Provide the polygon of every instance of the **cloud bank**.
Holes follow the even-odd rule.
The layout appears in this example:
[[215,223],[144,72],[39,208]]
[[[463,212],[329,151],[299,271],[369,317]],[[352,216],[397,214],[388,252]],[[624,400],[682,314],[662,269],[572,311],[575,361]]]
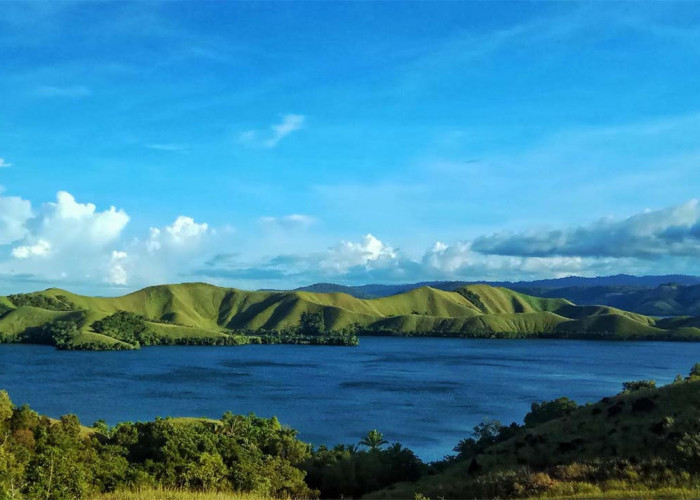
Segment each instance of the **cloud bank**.
[[602,257],[654,259],[666,256],[700,257],[700,205],[697,198],[681,205],[654,211],[650,210],[621,220],[610,218],[602,219],[586,226],[545,231],[534,231],[519,233],[499,233],[475,239],[472,245],[473,250],[484,254],[535,257],[570,256],[583,257]]
[[[275,217],[260,217],[249,233],[232,232],[186,215],[175,216],[170,224],[150,227],[143,235],[128,234],[127,229],[132,217],[118,207],[99,208],[94,204],[77,200],[69,192],[59,191],[55,200],[35,206],[29,201],[16,196],[0,196],[0,272],[7,292],[16,291],[20,283],[33,290],[39,282],[48,286],[79,287],[84,290],[113,289],[114,293],[157,283],[206,280],[223,285],[245,288],[287,288],[320,281],[332,281],[350,284],[374,282],[403,282],[441,280],[515,280],[576,275],[588,276],[623,272],[657,274],[676,272],[694,273],[700,262],[700,201],[693,200],[671,207],[646,211],[623,218],[605,218],[586,225],[566,228],[491,234],[453,243],[435,242],[419,255],[412,255],[370,233],[358,238],[345,239],[318,247],[319,238],[313,238],[316,219],[308,215],[294,214]],[[291,238],[309,239],[308,251],[285,253],[274,242]],[[250,244],[259,240],[258,248]]]

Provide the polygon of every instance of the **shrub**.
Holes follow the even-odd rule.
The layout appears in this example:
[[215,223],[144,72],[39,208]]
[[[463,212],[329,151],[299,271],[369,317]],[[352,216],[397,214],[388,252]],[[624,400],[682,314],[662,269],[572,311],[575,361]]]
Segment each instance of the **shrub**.
[[656,388],[656,382],[653,380],[639,380],[635,381],[628,381],[623,383],[623,392],[631,392],[643,390],[647,390]]
[[566,397],[562,397],[551,401],[544,401],[540,403],[534,402],[531,406],[531,410],[524,418],[525,427],[533,427],[543,423],[569,414],[580,406],[576,402]]

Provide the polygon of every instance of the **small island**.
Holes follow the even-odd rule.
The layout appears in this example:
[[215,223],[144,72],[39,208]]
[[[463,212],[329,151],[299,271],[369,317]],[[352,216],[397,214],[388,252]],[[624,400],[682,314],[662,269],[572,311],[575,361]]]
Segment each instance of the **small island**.
[[451,291],[423,287],[392,296],[373,299],[361,299],[342,293],[244,291],[201,283],[152,286],[120,297],[88,297],[53,288],[44,291],[0,297],[0,341],[53,345],[60,349],[97,350],[122,350],[154,345],[195,345],[298,344],[346,346],[357,345],[359,336],[368,335],[480,338],[562,338],[624,340],[700,340],[700,318],[687,316],[659,318],[638,314],[607,306],[578,306],[566,299],[534,297],[505,288],[482,285],[463,286]]

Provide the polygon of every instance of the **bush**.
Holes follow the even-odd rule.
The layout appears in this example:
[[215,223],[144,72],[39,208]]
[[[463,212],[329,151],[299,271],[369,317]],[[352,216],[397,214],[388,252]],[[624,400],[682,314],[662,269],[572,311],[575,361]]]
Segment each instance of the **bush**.
[[653,380],[639,380],[635,381],[628,381],[623,383],[623,392],[631,392],[643,390],[648,390],[656,388],[656,382]]
[[569,414],[579,407],[576,402],[566,397],[562,397],[551,401],[539,403],[535,402],[531,404],[531,410],[524,418],[525,427],[533,427],[543,423]]

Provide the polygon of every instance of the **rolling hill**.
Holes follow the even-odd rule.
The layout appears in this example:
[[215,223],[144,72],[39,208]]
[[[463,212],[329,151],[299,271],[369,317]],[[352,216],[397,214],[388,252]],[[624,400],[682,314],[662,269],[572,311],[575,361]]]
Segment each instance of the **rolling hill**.
[[[592,297],[604,297],[605,291],[612,293],[652,289],[668,283],[675,283],[686,286],[700,285],[700,276],[678,275],[638,276],[622,274],[610,276],[588,277],[571,276],[561,278],[524,281],[432,281],[404,284],[370,284],[355,286],[349,286],[330,283],[318,283],[296,289],[293,291],[308,291],[322,293],[342,292],[360,298],[377,298],[406,292],[413,289],[427,286],[448,291],[467,285],[482,284],[507,288],[532,295],[552,297],[564,297],[577,303],[613,305],[601,300],[591,302]],[[568,295],[578,293],[583,294],[574,298]],[[595,289],[598,289],[598,293],[592,294]]]
[[674,315],[700,315],[700,278],[682,275],[642,276],[617,275],[613,276],[592,278],[572,277],[546,280],[511,282],[473,282],[441,281],[393,285],[374,284],[357,286],[346,286],[328,283],[319,283],[294,290],[321,293],[341,292],[363,299],[382,297],[401,293],[427,286],[438,289],[449,291],[468,285],[483,284],[506,288],[529,295],[552,298],[564,298],[581,305],[606,305],[647,315],[669,316]]
[[[528,336],[602,338],[700,339],[700,322],[692,318],[657,319],[606,306],[578,306],[565,299],[535,297],[504,288],[481,285],[467,285],[450,292],[425,286],[400,294],[373,299],[360,299],[344,293],[284,292],[245,291],[199,283],[153,286],[119,297],[91,297],[78,295],[59,289],[0,297],[0,338],[5,342],[55,343],[55,326],[59,324],[65,338],[63,348],[131,348],[137,346],[131,337],[126,337],[120,331],[127,323],[141,332],[147,330],[150,343],[247,343],[251,336],[263,332],[294,331],[305,314],[317,316],[324,331],[350,331],[366,335],[428,335],[470,337],[524,337]],[[100,323],[107,318],[111,320],[111,328]],[[123,310],[128,316],[118,316]]]

